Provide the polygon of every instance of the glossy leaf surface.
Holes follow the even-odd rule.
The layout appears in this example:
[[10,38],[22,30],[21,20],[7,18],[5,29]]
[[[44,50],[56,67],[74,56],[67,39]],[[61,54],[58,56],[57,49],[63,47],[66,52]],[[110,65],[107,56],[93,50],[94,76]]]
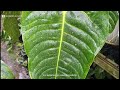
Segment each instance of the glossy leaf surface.
[[86,12],[82,11],[24,11],[23,13],[22,11],[21,24],[21,30],[24,44],[25,50],[28,56],[29,71],[31,78],[38,79],[82,79],[86,78],[86,76],[92,63],[93,63],[95,57],[98,53],[104,44],[107,37],[110,31],[109,26],[110,25],[109,20],[109,11],[90,11]]

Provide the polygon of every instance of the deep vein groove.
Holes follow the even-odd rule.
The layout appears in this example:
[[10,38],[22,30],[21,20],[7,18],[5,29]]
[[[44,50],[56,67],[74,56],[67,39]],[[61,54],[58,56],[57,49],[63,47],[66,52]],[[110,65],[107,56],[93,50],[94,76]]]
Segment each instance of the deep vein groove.
[[37,70],[37,71],[34,75],[35,77],[40,76],[41,76],[43,72],[42,73],[38,73],[45,70],[48,68],[51,68],[51,66],[45,66]]
[[[76,49],[78,49],[81,56],[81,53],[83,57],[84,55],[85,62],[86,60],[88,64],[88,60],[83,52],[84,51],[79,50],[77,46]],[[74,48],[74,45],[68,42],[64,41],[62,41],[68,44],[73,46]],[[72,56],[74,56],[73,54]]]
[[[49,71],[54,70],[54,68],[50,68],[46,70],[41,73],[42,74],[37,76],[40,76],[38,77],[40,80],[40,77],[45,75],[44,73],[45,73]],[[40,74],[39,72],[38,74]],[[50,76],[49,75],[49,77],[50,77]]]
[[[30,40],[31,38],[32,37],[37,34],[39,33],[42,33],[43,31],[46,32],[50,32],[54,31],[54,32],[59,30],[61,29],[53,29],[55,30],[51,29],[49,30],[46,29],[38,31],[34,32],[30,32],[33,34],[31,35],[28,37],[27,37],[26,41]],[[40,35],[41,34],[39,34],[39,35]],[[36,39],[35,38],[35,40],[36,40]]]
[[[94,52],[88,44],[85,44],[87,43],[83,40],[78,38],[77,37],[70,34],[66,32],[64,32],[66,35],[70,35],[69,36],[74,38],[80,42],[84,43],[86,46],[87,47],[89,48],[92,53]],[[75,47],[74,45],[70,43],[72,45]],[[97,46],[96,44],[96,46],[95,49]],[[96,42],[95,41],[95,43],[96,43]]]
[[60,59],[60,53],[62,45],[63,34],[65,21],[65,16],[67,11],[63,11],[62,14],[63,12],[62,24],[61,35],[59,48],[58,56],[56,69],[55,78],[56,80],[58,68],[58,64]]
[[[47,25],[52,25],[57,23],[52,23],[50,24],[45,24],[35,25],[30,28],[27,29],[27,32],[26,30],[24,34],[30,31],[30,30],[41,26],[41,27]],[[23,26],[23,28],[27,28],[27,26]],[[58,23],[56,24],[60,24],[62,23]],[[50,29],[50,28],[49,27],[49,29]]]
[[[30,26],[28,25],[33,24],[38,20],[48,20],[44,18],[39,18],[37,19],[32,21],[25,25],[23,26]],[[49,21],[50,21],[50,20],[49,19]]]
[[[116,15],[112,11],[109,11],[109,14],[111,18],[111,16],[113,15],[114,18],[112,18],[113,20],[117,21],[117,18]],[[110,14],[110,13],[112,13]],[[111,14],[113,14],[111,15]]]
[[[28,17],[32,12],[28,12],[30,13],[26,16],[24,21],[26,21]],[[22,16],[24,12],[22,10]]]
[[[28,54],[34,51],[33,50],[36,50],[34,48],[36,48],[38,45],[40,46],[42,44],[44,43],[50,42],[50,41],[53,42],[54,41],[54,44],[55,44],[55,40],[53,40],[51,39],[51,40],[49,39],[49,40],[44,40],[35,44],[33,47],[31,47],[32,49],[29,52]],[[40,45],[39,44],[40,44]]]
[[[76,74],[77,72],[77,75],[80,79],[79,73],[77,71],[72,65],[69,64],[67,65],[75,71]],[[66,61],[61,60],[61,62],[65,63],[64,62]],[[69,72],[70,72],[70,71],[69,70]]]
[[44,50],[43,50],[38,53],[31,62],[32,63],[34,63],[34,60],[36,60],[36,57],[40,55],[38,54],[40,54],[47,51],[53,49],[51,50],[56,50],[58,48],[49,48]]
[[82,70],[84,72],[83,66],[82,65],[75,56],[70,53],[66,52],[68,51],[63,50],[62,51],[68,55],[72,55],[69,57],[73,58],[74,61],[80,65],[81,69],[79,70]]
[[[71,24],[67,22],[65,22],[66,24],[70,26],[78,29],[78,30],[82,30],[80,31],[88,35],[89,37],[90,35],[90,37],[96,45],[97,47],[96,41],[90,34],[82,29]],[[96,34],[94,31],[92,32]],[[67,33],[67,32],[66,31],[66,33]],[[70,35],[71,35],[71,34],[70,33]],[[72,34],[72,36],[73,36],[73,35]],[[74,35],[74,37],[75,37],[75,36]],[[77,37],[76,36],[76,38],[77,38]]]
[[[40,65],[42,66],[41,64],[44,62],[48,60],[55,59],[56,57],[48,57],[48,58],[44,58],[43,61],[41,61],[35,66],[35,69],[33,70],[34,73],[37,73],[37,72],[39,68],[36,67],[39,67]],[[45,67],[45,66],[44,67]],[[37,68],[37,69],[36,68]],[[41,68],[42,69],[42,68]]]

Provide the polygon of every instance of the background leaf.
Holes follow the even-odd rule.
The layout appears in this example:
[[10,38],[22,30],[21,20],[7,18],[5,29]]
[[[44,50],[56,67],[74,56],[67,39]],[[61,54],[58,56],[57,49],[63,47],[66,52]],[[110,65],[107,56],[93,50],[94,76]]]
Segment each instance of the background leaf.
[[21,29],[25,50],[28,56],[28,61],[29,71],[31,78],[38,79],[68,79],[82,79],[86,78],[86,76],[92,63],[93,63],[95,57],[98,53],[104,44],[107,36],[108,36],[110,31],[109,26],[109,11],[91,11],[87,12],[81,11],[51,11],[32,11],[34,12],[24,11],[26,12],[22,12],[21,23]]
[[14,79],[15,78],[10,68],[1,60],[1,79]]
[[3,25],[4,29],[6,32],[11,38],[13,42],[15,42],[19,40],[20,33],[18,24],[18,20],[17,20],[19,16],[20,18],[20,11],[4,11],[3,14],[5,17],[4,16],[4,21]]
[[109,11],[109,24],[110,22],[109,27],[109,31],[110,33],[114,30],[119,17],[119,15],[118,11]]

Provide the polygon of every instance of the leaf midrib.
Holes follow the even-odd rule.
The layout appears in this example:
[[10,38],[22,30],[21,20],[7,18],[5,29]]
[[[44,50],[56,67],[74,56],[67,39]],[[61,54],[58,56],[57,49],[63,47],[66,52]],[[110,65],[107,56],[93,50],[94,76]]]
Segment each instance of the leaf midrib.
[[67,11],[62,11],[62,17],[63,15],[62,20],[62,25],[61,34],[59,47],[58,55],[56,68],[55,79],[57,78],[58,68],[60,57],[62,45],[63,37],[64,28],[65,20],[65,16]]

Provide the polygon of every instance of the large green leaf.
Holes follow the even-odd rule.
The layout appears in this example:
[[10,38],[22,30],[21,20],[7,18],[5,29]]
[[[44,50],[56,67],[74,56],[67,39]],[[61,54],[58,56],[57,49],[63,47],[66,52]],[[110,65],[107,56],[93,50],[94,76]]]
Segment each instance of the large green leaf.
[[109,24],[110,22],[109,27],[110,31],[109,29],[110,33],[115,29],[116,24],[118,20],[119,15],[118,11],[110,11],[109,14]]
[[6,65],[1,59],[1,79],[14,79],[15,77],[11,70],[8,66],[9,65]]
[[38,79],[82,79],[86,78],[86,76],[92,63],[93,63],[95,57],[98,53],[104,44],[107,36],[109,33],[109,11],[91,11],[87,12],[81,11],[24,11],[23,13],[22,11],[21,24],[21,30],[24,44],[25,50],[28,56],[29,72],[31,78]]
[[11,38],[13,42],[15,42],[19,40],[20,33],[18,24],[18,20],[17,20],[20,14],[20,11],[4,11],[3,14],[5,17],[4,16],[4,21],[3,25],[4,29],[6,32]]

